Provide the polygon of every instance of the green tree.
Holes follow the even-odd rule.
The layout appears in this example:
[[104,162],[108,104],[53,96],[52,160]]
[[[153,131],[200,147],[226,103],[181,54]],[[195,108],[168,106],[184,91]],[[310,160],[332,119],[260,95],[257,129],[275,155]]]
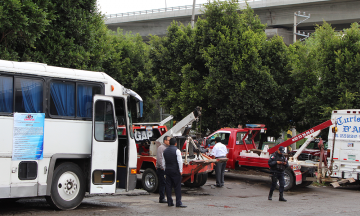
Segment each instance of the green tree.
[[360,85],[358,81],[360,77],[359,71],[360,67],[360,29],[358,23],[352,23],[351,28],[338,32],[333,29],[330,24],[324,22],[323,26],[318,26],[315,32],[306,42],[296,44],[296,49],[300,51],[298,55],[299,60],[294,65],[294,70],[293,75],[297,85],[301,90],[297,96],[294,111],[297,116],[298,122],[297,127],[305,129],[314,126],[330,118],[332,110],[341,109],[354,109],[358,108],[360,104],[359,91]]
[[235,126],[239,123],[263,123],[267,125],[270,135],[278,136],[279,132],[289,126],[291,117],[291,108],[293,100],[293,90],[291,86],[291,53],[279,36],[267,41],[265,33],[265,25],[261,24],[260,20],[249,6],[239,12],[237,1],[219,2],[215,1],[206,6],[203,17],[197,20],[195,29],[173,23],[168,29],[167,36],[163,38],[153,37],[151,41],[151,58],[153,62],[152,71],[158,79],[159,85],[156,92],[161,101],[163,106],[170,109],[172,114],[179,118],[189,113],[196,106],[203,106],[202,124],[204,129],[215,130],[225,126]]
[[110,57],[103,61],[102,67],[105,72],[127,88],[131,89],[138,93],[144,100],[144,118],[135,121],[155,121],[155,119],[149,119],[149,116],[155,105],[154,102],[154,95],[153,91],[156,81],[150,72],[151,62],[149,58],[149,46],[143,42],[142,37],[138,34],[134,35],[130,33],[124,34],[120,28],[117,32],[109,31],[107,38],[108,42],[107,45],[111,45],[107,54]]
[[53,18],[48,12],[48,8],[50,4],[48,0],[1,0],[0,3],[0,59],[17,60],[24,54],[21,51],[28,47],[34,47],[34,42],[46,33],[46,29]]

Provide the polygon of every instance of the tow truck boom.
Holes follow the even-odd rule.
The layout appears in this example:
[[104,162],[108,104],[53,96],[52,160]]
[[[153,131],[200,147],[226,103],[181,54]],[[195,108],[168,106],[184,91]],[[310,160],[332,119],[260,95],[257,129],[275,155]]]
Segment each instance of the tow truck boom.
[[185,127],[186,127],[195,121],[198,120],[198,117],[201,116],[201,107],[196,107],[194,111],[184,118],[169,130],[156,140],[157,143],[161,143],[164,137],[167,136],[173,137],[176,136],[182,136],[181,131],[185,129]]
[[271,154],[278,150],[279,147],[281,146],[286,147],[292,144],[305,138],[305,137],[314,133],[317,131],[319,131],[332,125],[332,120],[328,120],[328,121],[322,123],[292,138],[273,147],[268,150],[269,154]]

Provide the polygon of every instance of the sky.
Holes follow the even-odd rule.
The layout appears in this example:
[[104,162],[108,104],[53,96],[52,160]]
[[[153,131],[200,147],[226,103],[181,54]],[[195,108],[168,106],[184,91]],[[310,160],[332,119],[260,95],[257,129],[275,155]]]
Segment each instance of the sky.
[[[102,14],[108,14],[106,15],[112,14],[137,11],[148,10],[152,9],[165,8],[165,2],[167,7],[182,6],[187,5],[191,5],[193,4],[193,0],[97,0],[98,6]],[[196,4],[201,4],[206,3],[209,1],[207,0],[196,0]]]

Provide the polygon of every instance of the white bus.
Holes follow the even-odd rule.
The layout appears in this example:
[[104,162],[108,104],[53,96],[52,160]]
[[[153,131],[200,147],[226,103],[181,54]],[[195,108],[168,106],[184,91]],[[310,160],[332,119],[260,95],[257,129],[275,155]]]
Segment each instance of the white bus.
[[[0,132],[1,136],[0,147],[0,199],[14,200],[15,198],[45,196],[51,206],[63,210],[76,208],[82,201],[86,191],[92,194],[101,193],[115,193],[118,188],[133,190],[136,185],[137,154],[135,141],[132,132],[132,118],[130,106],[130,95],[135,98],[138,116],[142,116],[142,99],[137,93],[124,87],[105,73],[80,70],[50,66],[41,63],[17,62],[0,60]],[[117,125],[126,125],[128,133],[124,135],[117,135]]]

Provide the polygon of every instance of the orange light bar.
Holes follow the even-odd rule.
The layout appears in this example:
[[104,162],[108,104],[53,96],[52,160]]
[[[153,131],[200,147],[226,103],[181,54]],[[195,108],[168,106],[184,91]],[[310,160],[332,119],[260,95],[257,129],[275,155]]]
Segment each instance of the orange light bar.
[[136,169],[131,169],[131,174],[137,174],[137,173]]

